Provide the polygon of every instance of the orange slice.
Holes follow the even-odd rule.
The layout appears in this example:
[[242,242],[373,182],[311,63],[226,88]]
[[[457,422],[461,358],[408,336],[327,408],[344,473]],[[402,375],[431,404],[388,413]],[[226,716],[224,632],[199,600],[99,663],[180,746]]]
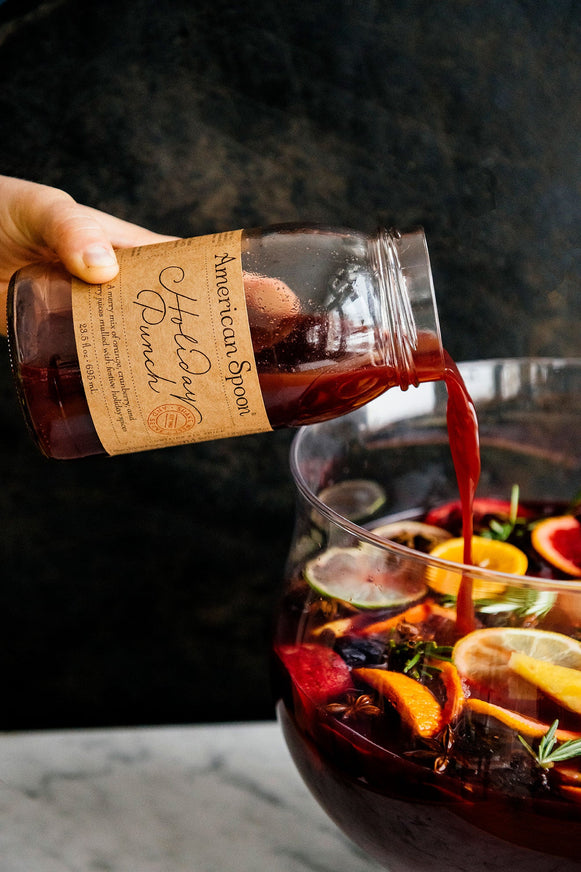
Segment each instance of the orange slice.
[[457,719],[463,710],[465,699],[464,691],[459,673],[455,665],[447,661],[433,659],[429,662],[440,670],[439,676],[445,688],[446,694],[446,700],[443,707],[441,720],[443,725],[453,722]]
[[572,762],[565,763],[559,763],[554,766],[553,772],[559,779],[561,781],[577,787],[581,790],[581,770]]
[[581,643],[563,634],[531,628],[515,628],[499,627],[479,629],[468,634],[457,642],[452,653],[452,660],[462,677],[476,694],[515,701],[536,699],[537,689],[508,667],[513,652],[519,652],[548,663],[581,670]]
[[359,620],[359,616],[335,619],[327,622],[315,628],[312,632],[313,638],[318,638],[324,633],[331,633],[337,638],[347,635],[351,633],[360,636],[366,636],[388,634],[395,629],[402,623],[418,625],[424,624],[434,618],[456,623],[456,609],[444,607],[432,602],[422,602],[385,619],[362,626]]
[[456,613],[454,609],[446,608],[430,602],[423,602],[386,619],[370,624],[360,631],[360,635],[372,635],[386,633],[394,629],[401,623],[420,624],[425,622],[435,616],[455,622],[456,618]]
[[[474,566],[498,572],[520,575],[526,574],[528,563],[526,555],[515,546],[507,542],[476,536],[472,536],[472,558]],[[461,571],[430,566],[426,583],[436,592],[443,595],[457,596],[462,577]],[[463,560],[464,541],[461,536],[440,542],[429,552],[432,556],[455,563],[461,564]],[[502,595],[507,587],[504,583],[475,579],[473,585],[473,599],[490,599]]]
[[510,657],[508,665],[510,669],[524,679],[532,684],[560,705],[573,712],[581,715],[581,670],[558,665],[531,657],[521,652],[513,652]]
[[581,523],[571,515],[548,518],[539,522],[533,529],[531,535],[531,542],[536,551],[551,564],[566,574],[575,577],[581,577]]
[[[528,737],[535,738],[540,738],[546,734],[551,726],[500,706],[475,698],[468,698],[465,703],[466,708],[482,716],[494,718],[508,727]],[[575,740],[581,738],[581,733],[561,729],[557,729],[555,735],[558,741]]]
[[393,704],[403,721],[418,735],[424,738],[430,738],[438,733],[442,725],[442,708],[434,696],[424,685],[402,673],[374,668],[361,668],[353,670],[353,675],[372,687],[383,695]]
[[576,786],[564,784],[560,786],[561,792],[574,802],[581,803],[581,787]]

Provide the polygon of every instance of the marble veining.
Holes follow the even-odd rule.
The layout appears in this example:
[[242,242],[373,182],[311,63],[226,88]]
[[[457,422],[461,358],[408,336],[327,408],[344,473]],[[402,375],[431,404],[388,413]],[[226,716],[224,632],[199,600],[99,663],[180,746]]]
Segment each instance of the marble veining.
[[380,869],[339,833],[310,796],[293,767],[275,722],[232,725],[6,734],[0,737],[0,872],[261,872],[373,872]]

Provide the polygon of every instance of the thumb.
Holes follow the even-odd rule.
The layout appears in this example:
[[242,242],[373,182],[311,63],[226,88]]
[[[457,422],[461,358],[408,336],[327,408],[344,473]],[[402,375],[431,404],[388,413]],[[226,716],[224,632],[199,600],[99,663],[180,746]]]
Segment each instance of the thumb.
[[38,225],[43,228],[43,243],[53,251],[69,272],[88,283],[101,283],[111,280],[117,275],[119,267],[112,244],[102,225],[93,211],[76,203],[73,199],[65,195],[55,199],[43,209],[44,213]]

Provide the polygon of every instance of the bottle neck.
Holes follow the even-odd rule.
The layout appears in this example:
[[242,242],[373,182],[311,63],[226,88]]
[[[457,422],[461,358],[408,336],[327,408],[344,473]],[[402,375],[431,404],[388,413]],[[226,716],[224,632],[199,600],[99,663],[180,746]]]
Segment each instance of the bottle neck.
[[386,364],[393,366],[397,374],[400,388],[405,390],[411,385],[417,386],[420,382],[441,379],[444,369],[444,357],[427,243],[422,228],[403,234],[398,231],[381,228],[370,242],[370,259],[377,278],[379,294],[379,305],[380,349]]

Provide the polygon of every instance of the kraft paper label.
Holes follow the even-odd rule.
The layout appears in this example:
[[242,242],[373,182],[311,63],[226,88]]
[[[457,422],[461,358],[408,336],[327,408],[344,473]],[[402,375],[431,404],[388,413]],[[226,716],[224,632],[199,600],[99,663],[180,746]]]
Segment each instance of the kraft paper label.
[[270,430],[257,375],[245,299],[241,261],[241,231],[225,233],[117,251],[121,271],[113,282],[91,286],[73,278],[73,309],[74,327],[82,378],[93,423],[105,450],[112,455]]

